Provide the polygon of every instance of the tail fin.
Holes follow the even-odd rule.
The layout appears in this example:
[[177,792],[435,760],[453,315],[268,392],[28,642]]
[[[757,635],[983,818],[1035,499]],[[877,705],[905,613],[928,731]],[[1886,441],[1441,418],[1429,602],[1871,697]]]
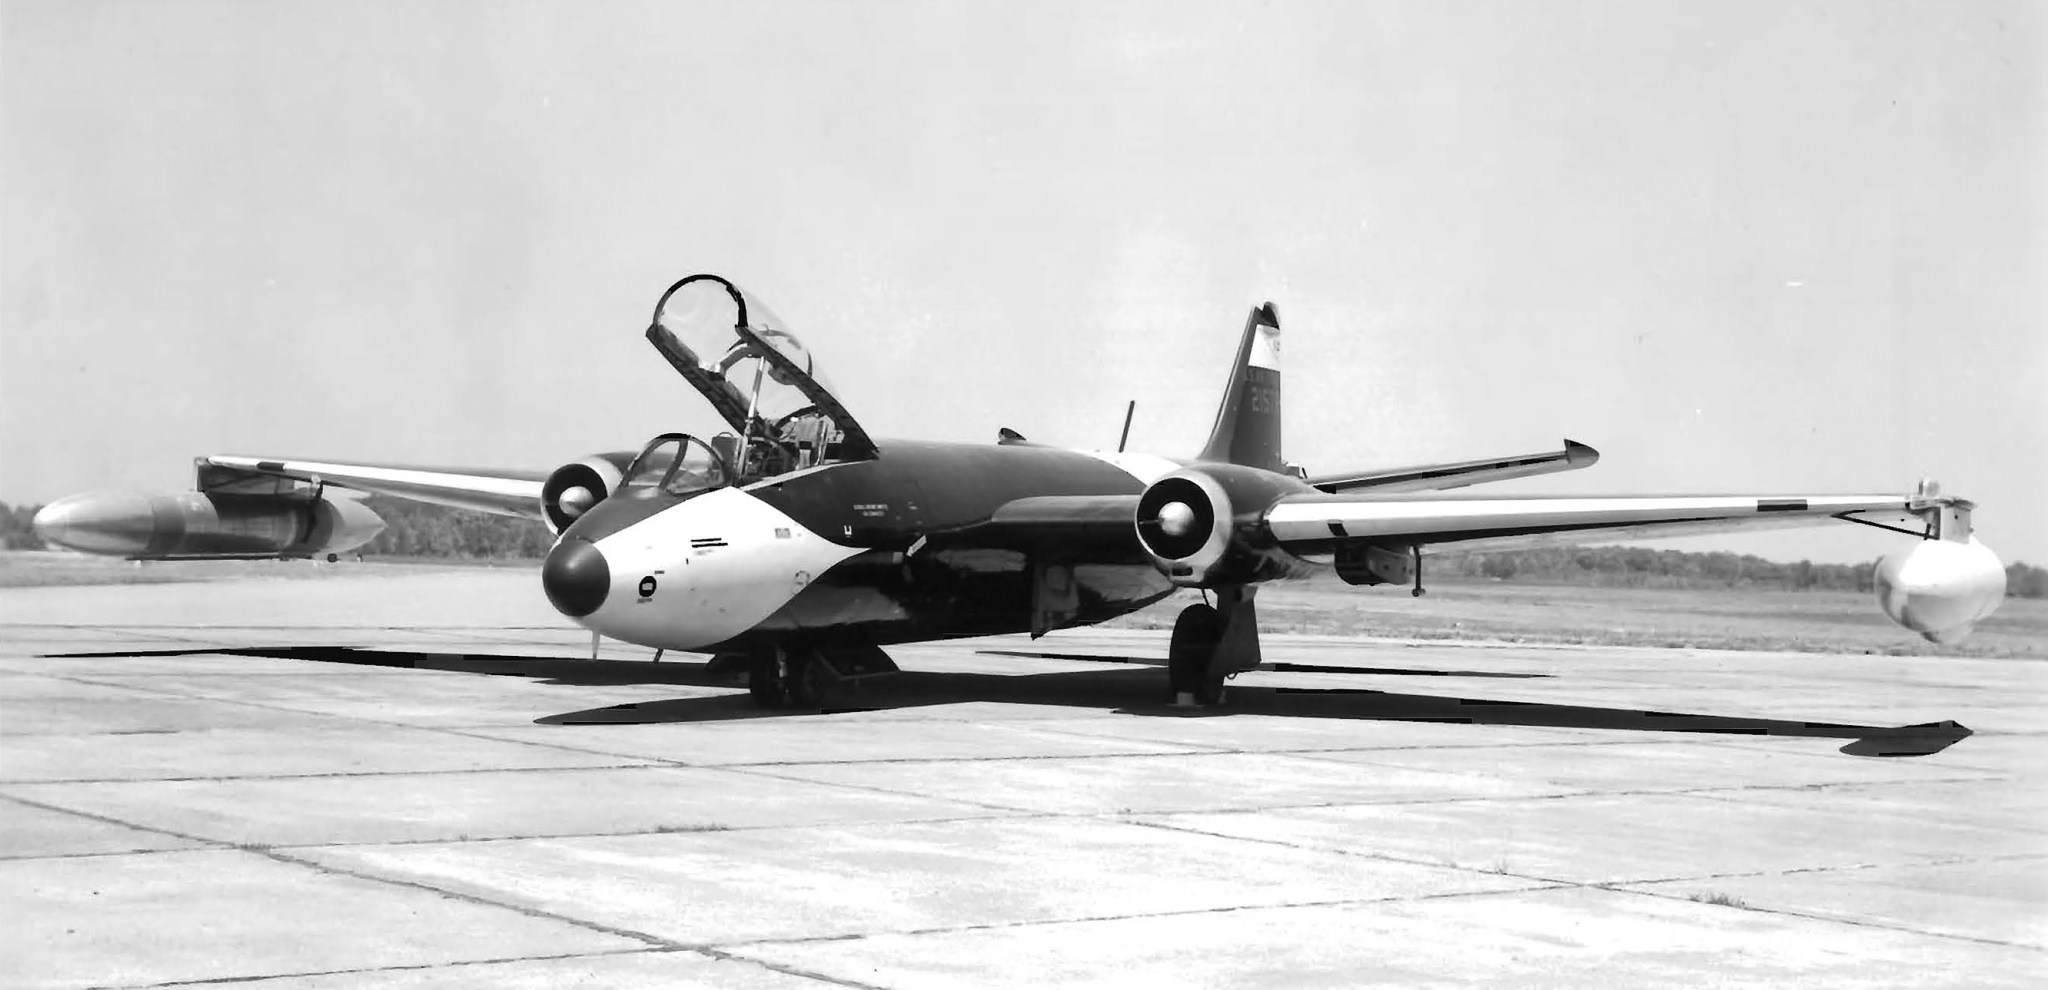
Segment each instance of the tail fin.
[[1229,463],[1285,473],[1286,467],[1282,453],[1280,351],[1280,331],[1277,313],[1270,302],[1251,310],[1210,438],[1197,460]]

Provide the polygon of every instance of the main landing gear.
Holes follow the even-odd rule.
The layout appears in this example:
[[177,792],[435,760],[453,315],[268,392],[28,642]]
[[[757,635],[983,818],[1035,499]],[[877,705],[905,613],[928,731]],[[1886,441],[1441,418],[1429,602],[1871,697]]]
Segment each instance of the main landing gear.
[[1183,609],[1175,623],[1169,647],[1169,682],[1177,705],[1217,706],[1223,701],[1225,674],[1211,662],[1221,641],[1223,622],[1216,608],[1206,603],[1191,604]]
[[1261,661],[1252,586],[1217,588],[1215,605],[1197,603],[1183,609],[1175,624],[1169,646],[1169,680],[1175,705],[1186,707],[1213,707],[1224,701],[1226,679],[1234,674],[1257,668]]
[[868,679],[901,672],[891,658],[877,646],[859,644],[843,644],[828,646],[795,646],[774,644],[758,646],[749,654],[739,653],[716,656],[711,665],[714,670],[731,671],[743,663],[750,695],[760,707],[768,709],[822,710],[832,695],[844,696],[849,689]]
[[760,707],[770,709],[821,709],[834,675],[822,658],[812,651],[792,651],[779,647],[769,647],[755,654],[748,676],[749,694]]

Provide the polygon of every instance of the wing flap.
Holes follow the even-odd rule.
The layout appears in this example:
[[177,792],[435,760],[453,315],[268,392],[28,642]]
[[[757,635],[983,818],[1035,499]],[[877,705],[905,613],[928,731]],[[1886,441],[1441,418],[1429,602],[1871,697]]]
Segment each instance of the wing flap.
[[1562,450],[1457,462],[1325,475],[1309,478],[1311,485],[1327,493],[1366,490],[1381,493],[1446,490],[1473,485],[1580,469],[1591,466],[1599,460],[1599,452],[1589,445],[1566,439]]
[[217,455],[197,459],[202,492],[238,484],[253,476],[291,479],[506,516],[542,520],[541,493],[547,474],[541,472],[446,468],[264,458],[236,455]]

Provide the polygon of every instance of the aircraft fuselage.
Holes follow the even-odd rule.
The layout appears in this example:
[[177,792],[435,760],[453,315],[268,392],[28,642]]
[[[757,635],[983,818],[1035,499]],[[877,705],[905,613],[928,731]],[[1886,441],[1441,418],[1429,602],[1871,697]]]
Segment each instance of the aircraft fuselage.
[[[576,620],[605,636],[653,647],[711,652],[744,651],[771,640],[779,645],[889,643],[1027,631],[1032,628],[1037,564],[1060,563],[1023,546],[946,539],[986,523],[1004,504],[1034,496],[1134,495],[1181,463],[1147,455],[1093,454],[1028,444],[979,444],[888,440],[876,458],[828,465],[743,485],[675,496],[656,488],[622,491],[598,504],[566,530],[542,573],[551,597],[597,603]],[[1150,560],[1135,552],[1125,560],[1103,560],[1099,554],[1061,574],[1076,585],[1075,609],[1062,625],[1095,623],[1145,607],[1173,589]]]

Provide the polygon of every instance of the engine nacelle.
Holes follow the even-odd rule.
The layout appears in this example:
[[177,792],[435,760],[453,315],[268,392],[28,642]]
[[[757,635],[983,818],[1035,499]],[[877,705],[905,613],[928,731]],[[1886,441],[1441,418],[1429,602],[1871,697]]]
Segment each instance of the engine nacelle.
[[2004,598],[2007,575],[1995,554],[1972,536],[1966,542],[1942,539],[1923,540],[1911,548],[1885,555],[1877,564],[1874,581],[1878,601],[1888,617],[1933,642],[1947,644],[1959,642],[1971,632],[1976,622],[1994,613]]
[[544,483],[541,501],[546,522],[552,533],[558,535],[592,507],[617,491],[634,456],[630,453],[605,453],[593,455],[557,468]]
[[168,495],[98,491],[67,497],[44,507],[35,517],[33,527],[44,541],[82,552],[142,559],[233,557],[308,557],[352,551],[373,539],[386,525],[374,512],[351,496],[331,494],[265,495],[194,491]]
[[1310,564],[1280,549],[1263,525],[1264,514],[1281,496],[1314,490],[1300,479],[1251,468],[1226,464],[1206,464],[1177,471],[1154,482],[1141,496],[1134,518],[1138,539],[1156,566],[1175,586],[1207,588],[1306,574],[1314,569]]

